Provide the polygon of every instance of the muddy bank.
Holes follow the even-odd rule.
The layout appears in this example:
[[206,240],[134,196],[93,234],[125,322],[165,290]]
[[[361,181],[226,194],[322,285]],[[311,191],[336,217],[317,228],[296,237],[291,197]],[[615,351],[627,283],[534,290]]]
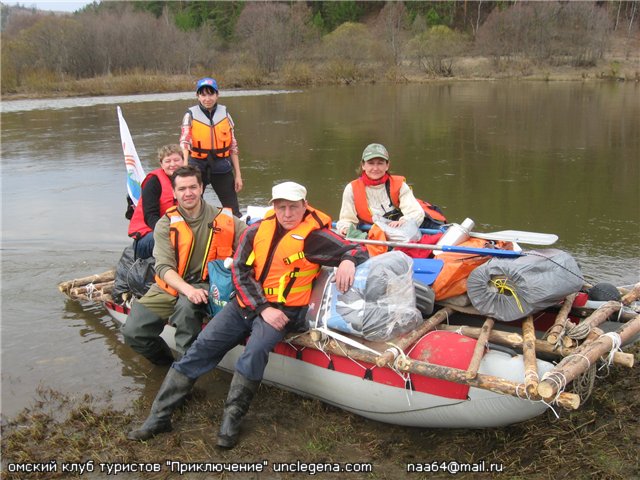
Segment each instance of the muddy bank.
[[[108,471],[136,468],[135,473],[119,473],[122,478],[210,478],[217,476],[197,469],[249,468],[252,472],[226,472],[222,478],[299,478],[314,470],[316,478],[383,479],[408,478],[450,478],[447,468],[458,470],[456,477],[466,479],[477,478],[479,470],[488,478],[587,478],[618,479],[636,478],[640,473],[640,369],[611,369],[607,378],[598,380],[590,398],[575,412],[557,410],[559,419],[550,411],[533,420],[509,427],[480,430],[419,429],[394,426],[367,420],[322,403],[262,385],[246,419],[239,446],[229,452],[215,448],[215,439],[230,375],[216,371],[201,379],[187,404],[174,415],[174,431],[145,442],[130,442],[125,433],[145,419],[149,404],[136,404],[124,412],[108,407],[108,398],[73,398],[50,391],[40,391],[40,400],[14,418],[2,420],[2,471],[5,479],[46,478],[68,478],[71,473],[62,471],[62,464],[68,462],[71,469],[93,468],[93,473],[84,473],[83,478],[106,478]],[[27,468],[27,464],[53,465],[54,459],[57,471],[30,473],[15,470]],[[347,463],[361,472],[325,473],[327,463],[345,469]],[[640,345],[628,349],[640,361]],[[229,467],[233,462],[242,462],[244,466]]]

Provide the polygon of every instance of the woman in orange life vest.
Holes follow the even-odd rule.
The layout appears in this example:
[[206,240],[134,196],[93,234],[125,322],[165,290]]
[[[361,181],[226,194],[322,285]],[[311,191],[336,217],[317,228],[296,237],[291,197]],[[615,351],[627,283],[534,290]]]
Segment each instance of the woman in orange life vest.
[[[388,225],[394,228],[408,222],[414,222],[418,227],[422,224],[425,214],[421,205],[414,196],[404,177],[389,174],[389,155],[387,149],[381,144],[374,143],[367,146],[363,151],[361,163],[361,176],[347,185],[343,193],[342,204],[337,227],[338,232],[344,236],[348,236],[361,223],[373,223],[373,216],[388,216],[395,213],[397,218]],[[367,246],[371,256],[387,251],[386,247],[377,247]],[[384,235],[380,229],[372,228],[372,235],[377,239],[385,240]]]
[[244,187],[239,165],[239,156],[237,143],[234,133],[234,123],[225,106],[218,104],[219,91],[216,80],[207,76],[198,81],[196,87],[196,96],[200,104],[189,108],[183,119],[180,140],[180,145],[183,149],[184,165],[193,165],[201,170],[205,189],[209,183],[218,197],[223,207],[230,208],[237,217],[241,215],[238,202],[237,193]]
[[182,151],[179,145],[173,144],[161,147],[157,154],[160,167],[148,173],[142,183],[142,193],[129,224],[128,235],[134,239],[135,258],[145,259],[152,256],[154,244],[153,230],[158,220],[166,213],[167,209],[175,204],[174,196],[170,178],[177,169],[183,165]]

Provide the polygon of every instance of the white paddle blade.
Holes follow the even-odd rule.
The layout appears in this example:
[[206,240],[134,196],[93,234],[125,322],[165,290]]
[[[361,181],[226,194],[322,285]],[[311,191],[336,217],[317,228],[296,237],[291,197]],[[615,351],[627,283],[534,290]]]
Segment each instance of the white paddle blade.
[[505,230],[501,231],[486,233],[471,232],[470,236],[477,238],[492,240],[499,240],[511,242],[516,242],[535,245],[553,245],[559,238],[556,234],[551,234],[514,230]]

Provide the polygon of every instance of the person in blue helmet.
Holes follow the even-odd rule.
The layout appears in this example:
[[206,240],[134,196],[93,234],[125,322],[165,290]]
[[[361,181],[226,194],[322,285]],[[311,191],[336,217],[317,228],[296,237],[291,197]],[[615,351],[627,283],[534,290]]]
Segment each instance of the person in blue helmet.
[[202,173],[205,188],[209,183],[223,206],[231,209],[236,216],[240,216],[237,194],[243,187],[243,182],[240,169],[238,147],[234,132],[234,123],[225,106],[218,103],[219,92],[216,80],[206,76],[198,81],[196,87],[196,96],[198,100],[198,105],[190,107],[183,118],[180,139],[180,145],[183,151],[185,165],[189,164],[199,168]]

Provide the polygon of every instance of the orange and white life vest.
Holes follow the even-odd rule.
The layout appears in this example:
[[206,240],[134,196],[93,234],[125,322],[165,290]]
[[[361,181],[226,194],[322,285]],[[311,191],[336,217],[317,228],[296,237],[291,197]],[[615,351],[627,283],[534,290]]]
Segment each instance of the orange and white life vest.
[[[209,223],[209,234],[204,257],[201,266],[201,281],[206,281],[208,277],[208,262],[213,260],[231,257],[233,253],[233,243],[235,235],[235,226],[234,219],[231,209],[225,208]],[[170,242],[176,252],[177,264],[177,272],[183,279],[191,259],[194,245],[193,232],[176,207],[172,207],[166,213],[170,220],[169,233]],[[155,280],[158,285],[168,293],[174,296],[178,295],[177,291],[156,275]]]
[[[287,306],[305,306],[309,304],[314,279],[318,276],[320,269],[319,265],[306,260],[304,252],[304,243],[309,234],[314,231],[331,225],[331,218],[324,213],[311,207],[307,207],[307,212],[301,224],[293,229],[287,231],[269,255],[277,226],[277,220],[273,210],[269,210],[261,222],[253,242],[253,250],[245,264],[254,266],[254,278],[263,286],[265,297],[269,302],[283,304]],[[245,306],[238,297],[241,306]]]
[[[366,192],[366,187],[361,178],[351,181],[356,213],[361,222],[372,224],[373,222],[372,215],[367,201]],[[399,210],[400,200],[400,190],[403,184],[406,180],[405,177],[396,175],[389,175],[389,180],[384,184],[392,205]],[[439,225],[446,223],[446,219],[438,207],[420,199],[416,199],[424,211],[426,219],[430,219],[434,224]]]
[[227,115],[226,106],[218,104],[211,120],[205,114],[199,106],[188,108],[192,115],[191,133],[192,139],[192,146],[190,152],[192,157],[198,159],[212,159],[229,157],[231,153],[232,131],[231,123]]

